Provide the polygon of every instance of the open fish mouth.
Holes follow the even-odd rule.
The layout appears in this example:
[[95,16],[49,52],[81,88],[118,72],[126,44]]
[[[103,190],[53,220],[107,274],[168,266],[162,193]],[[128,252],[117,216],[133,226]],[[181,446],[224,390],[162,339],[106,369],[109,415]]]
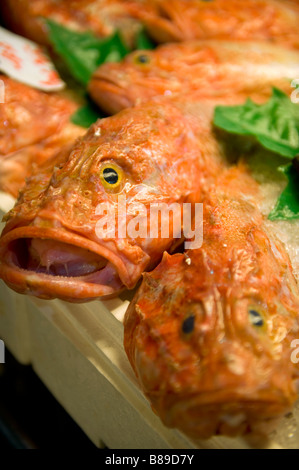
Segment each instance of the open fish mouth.
[[135,283],[132,266],[128,266],[127,261],[103,244],[99,244],[71,232],[48,228],[40,228],[29,226],[14,229],[3,236],[0,242],[0,254],[1,258],[0,271],[0,276],[8,286],[19,293],[32,295],[47,300],[57,298],[72,302],[78,302],[115,296],[126,287],[133,288]]

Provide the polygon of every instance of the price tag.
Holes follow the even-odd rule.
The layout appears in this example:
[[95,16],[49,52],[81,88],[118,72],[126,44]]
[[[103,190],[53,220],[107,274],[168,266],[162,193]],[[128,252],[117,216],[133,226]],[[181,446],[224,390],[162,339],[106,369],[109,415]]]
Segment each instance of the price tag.
[[0,70],[10,77],[35,88],[45,91],[58,91],[64,88],[65,84],[60,78],[51,60],[40,46],[31,41],[12,33],[1,27],[0,28]]

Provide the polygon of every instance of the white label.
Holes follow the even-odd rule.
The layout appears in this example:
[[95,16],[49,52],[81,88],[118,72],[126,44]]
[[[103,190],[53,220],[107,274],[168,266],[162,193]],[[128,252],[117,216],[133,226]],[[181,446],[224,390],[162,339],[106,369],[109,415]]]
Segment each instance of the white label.
[[[53,64],[42,48],[33,42],[12,33],[1,27],[0,28],[0,70],[10,77],[35,88],[45,91],[58,91],[64,88],[65,84],[60,78]],[[0,87],[0,102],[3,95]]]

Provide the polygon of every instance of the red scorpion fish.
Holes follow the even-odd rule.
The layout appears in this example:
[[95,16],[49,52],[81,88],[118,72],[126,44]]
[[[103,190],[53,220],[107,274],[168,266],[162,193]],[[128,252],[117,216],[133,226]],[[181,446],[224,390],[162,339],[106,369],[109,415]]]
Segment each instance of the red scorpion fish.
[[4,83],[5,91],[5,103],[0,105],[0,189],[17,196],[26,179],[30,175],[32,164],[39,165],[56,153],[70,147],[70,143],[84,133],[84,129],[71,124],[70,117],[78,107],[78,104],[70,99],[56,93],[48,94],[31,88],[15,81],[1,74],[0,79]]
[[286,251],[280,242],[265,228],[263,218],[257,208],[258,185],[244,169],[238,167],[225,171],[204,202],[204,241],[201,248],[170,256],[165,254],[161,263],[153,272],[144,274],[143,282],[127,312],[124,323],[126,352],[142,387],[154,410],[166,426],[175,427],[194,438],[207,438],[215,434],[242,435],[250,432],[264,433],[274,425],[280,417],[289,411],[297,398],[298,368],[291,360],[292,342],[299,335],[299,292]]
[[206,40],[208,41],[190,41],[182,43],[175,43],[162,46],[153,51],[138,51],[129,55],[120,63],[106,63],[95,72],[89,85],[89,91],[93,99],[104,109],[110,113],[115,113],[124,108],[132,106],[137,103],[147,101],[156,96],[192,95],[196,94],[198,99],[212,98],[220,100],[231,94],[241,95],[244,102],[248,96],[257,101],[265,101],[271,94],[273,85],[291,94],[291,80],[299,75],[299,53],[278,46],[260,42],[235,42]]
[[[44,298],[60,298],[71,301],[84,301],[99,297],[115,295],[125,287],[133,289],[145,270],[153,269],[161,259],[163,252],[170,250],[178,244],[180,237],[171,230],[165,238],[159,231],[156,236],[120,234],[118,228],[113,236],[98,236],[98,225],[103,218],[99,211],[106,203],[109,211],[112,207],[117,215],[127,212],[127,224],[136,220],[140,204],[146,209],[145,220],[150,223],[148,215],[154,203],[163,203],[168,207],[173,203],[181,204],[194,201],[201,197],[223,167],[222,148],[211,132],[211,118],[214,108],[195,103],[173,103],[164,100],[125,110],[115,116],[98,121],[74,148],[66,160],[49,164],[32,177],[12,212],[6,218],[7,224],[0,240],[0,277],[16,291]],[[127,211],[119,203],[119,196],[126,197]]]
[[205,39],[246,40],[268,41],[289,47],[298,49],[299,45],[298,20],[299,16],[299,6],[297,0],[248,0],[244,2],[237,0],[213,0],[209,1],[199,0],[153,0],[148,4],[156,10],[139,9],[139,15],[153,37],[159,42],[183,41],[193,39]]
[[91,31],[98,36],[103,37],[109,36],[118,30],[129,44],[133,42],[136,34],[141,28],[141,23],[136,14],[141,8],[146,8],[149,13],[155,11],[145,1],[103,0],[5,0],[1,2],[0,9],[5,20],[6,25],[16,32],[41,44],[49,44],[47,27],[44,21],[45,18],[50,19],[65,26],[77,31]]

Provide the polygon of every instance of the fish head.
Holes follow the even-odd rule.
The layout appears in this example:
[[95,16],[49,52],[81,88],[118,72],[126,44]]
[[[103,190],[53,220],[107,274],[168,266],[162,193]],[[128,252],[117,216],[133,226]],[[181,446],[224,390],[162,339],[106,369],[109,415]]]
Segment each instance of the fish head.
[[153,203],[171,204],[175,202],[181,204],[198,186],[197,162],[193,139],[188,134],[190,129],[180,110],[173,106],[155,103],[139,109],[124,111],[117,116],[99,121],[73,148],[71,154],[61,160],[46,164],[44,171],[39,169],[26,186],[17,204],[6,219],[7,223],[0,241],[0,277],[17,292],[30,294],[46,299],[56,297],[72,301],[84,301],[95,298],[114,295],[124,288],[133,288],[145,270],[153,268],[160,260],[163,252],[178,243],[181,233],[176,238],[170,229],[169,236],[163,237],[158,230],[153,237],[147,232],[149,221],[148,215]]
[[[288,270],[285,258],[280,268],[270,266],[265,253],[272,248],[259,238],[260,260],[257,264],[241,253],[233,260],[229,271],[221,264],[213,266],[203,250],[190,251],[186,254],[170,256],[165,254],[162,262],[153,272],[144,274],[144,279],[134,301],[127,311],[125,319],[125,349],[141,385],[153,408],[167,426],[177,428],[193,438],[208,438],[216,434],[235,436],[252,432],[265,434],[274,429],[278,419],[290,411],[297,397],[297,385],[298,374],[292,361],[292,342],[298,335],[298,297],[294,280],[287,282]],[[281,270],[282,282],[277,269]]]
[[[93,75],[89,87],[89,91],[94,100],[107,112],[114,114],[125,108],[131,107],[142,102],[148,101],[155,96],[172,95],[172,89],[180,90],[180,83],[173,73],[174,64],[170,54],[164,53],[163,48],[159,51],[145,50],[135,51],[124,58],[121,63],[107,63],[100,66]],[[179,49],[175,60],[179,61]],[[169,85],[169,83],[172,76],[172,81]],[[175,65],[177,70],[178,64]]]
[[[235,75],[244,71],[244,48],[227,41],[187,41],[182,43],[175,43],[163,45],[154,50],[138,50],[128,55],[119,63],[105,63],[98,68],[93,75],[89,85],[89,92],[98,105],[106,111],[113,114],[121,110],[150,100],[156,97],[166,97],[171,98],[179,96],[192,94],[197,100],[217,98],[217,103],[229,101],[228,89],[235,95],[236,91]],[[233,63],[237,63],[238,69],[233,71]],[[245,51],[248,55],[248,46]],[[252,49],[257,46],[253,44]],[[238,99],[234,96],[234,100]]]

